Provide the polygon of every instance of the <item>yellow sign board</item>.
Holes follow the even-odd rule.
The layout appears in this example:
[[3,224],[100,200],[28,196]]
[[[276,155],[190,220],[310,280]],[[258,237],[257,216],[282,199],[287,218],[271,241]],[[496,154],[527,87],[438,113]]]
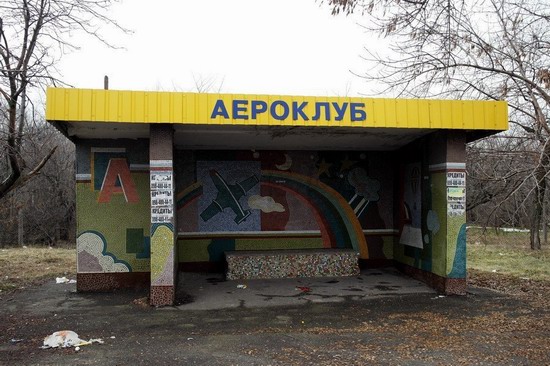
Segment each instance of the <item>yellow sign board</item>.
[[369,98],[323,97],[223,94],[102,90],[58,88],[49,88],[47,92],[46,119],[50,121],[67,122],[154,123],[218,125],[298,126],[408,128],[435,129],[504,130],[508,129],[507,103],[498,101],[471,101]]

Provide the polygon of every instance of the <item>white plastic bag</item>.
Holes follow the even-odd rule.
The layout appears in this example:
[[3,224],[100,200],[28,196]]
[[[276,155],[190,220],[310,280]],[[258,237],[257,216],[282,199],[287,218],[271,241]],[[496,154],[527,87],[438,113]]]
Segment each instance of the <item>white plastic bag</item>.
[[58,348],[77,347],[87,345],[94,343],[104,343],[102,339],[91,339],[88,341],[83,340],[79,338],[78,334],[73,331],[67,330],[58,331],[44,338],[43,346],[41,348],[45,349],[50,348]]

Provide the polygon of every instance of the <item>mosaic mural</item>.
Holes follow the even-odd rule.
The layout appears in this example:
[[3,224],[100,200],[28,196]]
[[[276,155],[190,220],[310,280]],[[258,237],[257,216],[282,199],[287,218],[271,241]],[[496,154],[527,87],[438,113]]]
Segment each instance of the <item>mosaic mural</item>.
[[260,210],[249,208],[248,200],[252,197],[257,197],[260,193],[259,177],[260,173],[260,162],[250,161],[214,161],[210,162],[200,161],[197,164],[197,180],[203,186],[203,193],[199,198],[198,208],[199,212],[199,231],[204,232],[229,231],[254,231],[261,230],[260,217]]
[[105,239],[100,233],[88,231],[79,235],[77,242],[77,270],[79,273],[90,272],[128,272],[130,268],[129,264],[116,258],[112,253],[107,252],[107,243]]
[[393,222],[393,173],[388,167],[391,159],[384,154],[353,152],[264,151],[221,151],[201,152],[177,151],[176,156],[177,216],[179,260],[193,262],[223,260],[223,251],[261,249],[350,248],[360,253],[361,258],[386,258],[385,254],[392,252],[393,240],[385,240],[379,235],[369,235],[368,241],[364,231],[379,232],[382,236],[392,232]]
[[77,144],[77,265],[79,273],[138,272],[150,272],[150,239],[149,235],[150,225],[149,210],[150,204],[149,191],[148,142],[144,140],[134,141],[116,140],[116,146],[106,141],[83,140]]
[[152,240],[155,244],[155,259],[151,264],[151,285],[159,286],[164,285],[173,285],[174,258],[173,227],[171,224],[153,224],[151,229],[152,235]]
[[[401,174],[394,191],[395,172],[392,154],[371,152],[251,151],[177,151],[174,158],[177,222],[151,226],[150,184],[147,140],[106,142],[89,140],[77,144],[77,248],[79,273],[123,272],[152,272],[152,281],[159,286],[165,283],[165,274],[171,271],[176,254],[178,262],[222,262],[225,251],[240,250],[331,248],[349,248],[357,251],[362,259],[394,259],[405,264],[449,278],[463,278],[465,274],[466,241],[463,180],[459,173],[443,170],[426,172],[426,158],[400,163]],[[165,230],[178,231],[177,251],[171,250],[159,254],[156,263],[150,263],[151,237],[161,240]],[[397,224],[394,231],[394,208],[399,209]],[[394,200],[395,191],[401,192],[395,205]]]
[[405,168],[403,184],[403,205],[402,209],[404,214],[404,223],[399,240],[400,244],[406,245],[418,248],[423,248],[422,227],[422,206],[421,183],[421,162],[406,164]]
[[[411,174],[414,165],[422,166],[422,164],[415,163],[402,166],[401,210],[399,214],[400,239],[394,248],[394,259],[404,264],[448,278],[466,278],[466,220],[464,207],[462,207],[465,202],[465,174],[461,173],[462,180],[451,179],[457,175],[457,171],[449,171],[444,168],[429,171],[420,182],[420,203],[405,192],[416,174]],[[410,213],[411,204],[421,204],[420,217],[415,225]],[[413,232],[411,228],[417,226]]]

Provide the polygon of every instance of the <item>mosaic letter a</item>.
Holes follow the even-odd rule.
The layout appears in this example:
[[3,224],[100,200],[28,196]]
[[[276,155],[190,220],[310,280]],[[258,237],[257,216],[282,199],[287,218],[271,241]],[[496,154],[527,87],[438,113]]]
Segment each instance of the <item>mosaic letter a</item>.
[[101,188],[98,200],[99,203],[106,203],[110,202],[112,193],[123,193],[125,198],[128,203],[135,203],[139,202],[139,197],[128,166],[127,162],[125,158],[111,158],[109,162]]

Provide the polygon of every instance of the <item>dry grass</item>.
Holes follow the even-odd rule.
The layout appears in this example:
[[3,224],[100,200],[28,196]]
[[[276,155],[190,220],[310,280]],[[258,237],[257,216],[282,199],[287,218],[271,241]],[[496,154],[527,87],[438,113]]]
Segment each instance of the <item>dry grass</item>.
[[543,247],[543,250],[537,251],[531,250],[529,246],[529,233],[507,232],[489,230],[484,232],[479,229],[471,229],[468,233],[468,268],[484,272],[504,274],[526,279],[550,281],[550,246]]
[[55,280],[55,277],[65,276],[74,278],[76,271],[76,252],[74,248],[70,249],[57,248],[31,247],[25,248],[9,248],[0,250],[0,294],[17,289],[23,288],[43,282],[47,280]]

